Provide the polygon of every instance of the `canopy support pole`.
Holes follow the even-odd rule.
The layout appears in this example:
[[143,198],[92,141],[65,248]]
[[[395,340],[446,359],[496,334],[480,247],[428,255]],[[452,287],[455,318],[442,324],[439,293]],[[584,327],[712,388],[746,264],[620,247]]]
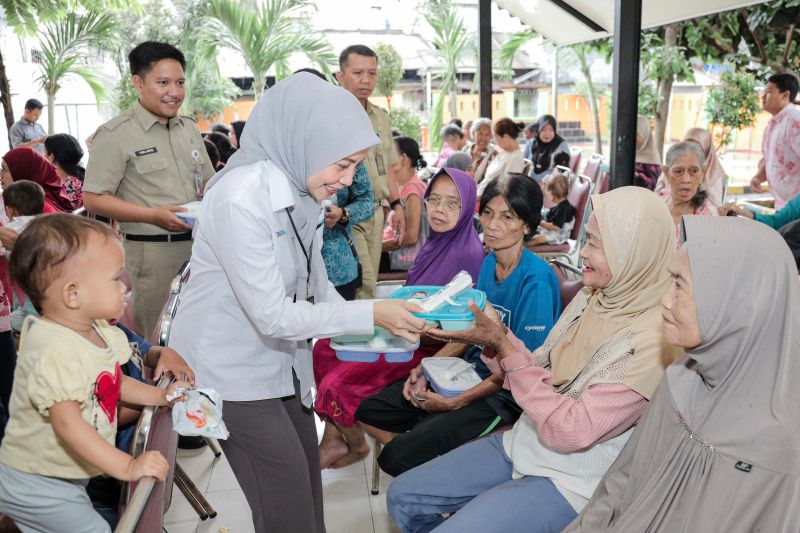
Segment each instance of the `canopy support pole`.
[[479,26],[479,66],[478,70],[479,82],[480,116],[492,119],[492,48],[491,39],[492,35],[491,20],[491,0],[479,0],[478,4]]

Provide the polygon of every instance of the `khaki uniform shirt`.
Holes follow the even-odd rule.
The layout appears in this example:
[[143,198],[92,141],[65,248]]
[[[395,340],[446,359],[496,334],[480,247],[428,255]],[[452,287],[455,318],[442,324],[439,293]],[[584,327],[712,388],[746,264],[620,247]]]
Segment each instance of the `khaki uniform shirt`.
[[[179,115],[168,120],[168,127],[160,122],[158,117],[146,110],[137,100],[133,108],[122,113],[99,127],[93,137],[91,154],[88,162],[83,190],[91,193],[112,195],[131,204],[148,207],[184,204],[198,199],[194,175],[198,172],[204,182],[215,173],[195,123],[190,117]],[[136,222],[120,222],[122,233],[137,235],[152,235],[166,233],[163,229],[153,225]]]
[[364,161],[373,190],[376,202],[380,201],[389,197],[388,175],[389,167],[397,162],[398,158],[391,132],[391,127],[389,115],[385,110],[374,105],[368,101],[366,105],[366,110],[375,132],[381,144],[370,150]]

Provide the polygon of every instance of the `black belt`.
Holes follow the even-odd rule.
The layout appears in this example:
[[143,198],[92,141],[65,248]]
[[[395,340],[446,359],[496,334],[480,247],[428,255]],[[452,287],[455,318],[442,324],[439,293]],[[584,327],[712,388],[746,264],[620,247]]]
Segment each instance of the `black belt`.
[[143,235],[137,235],[125,234],[125,239],[130,241],[145,242],[173,242],[188,241],[192,239],[192,232],[183,232],[185,233],[171,234]]

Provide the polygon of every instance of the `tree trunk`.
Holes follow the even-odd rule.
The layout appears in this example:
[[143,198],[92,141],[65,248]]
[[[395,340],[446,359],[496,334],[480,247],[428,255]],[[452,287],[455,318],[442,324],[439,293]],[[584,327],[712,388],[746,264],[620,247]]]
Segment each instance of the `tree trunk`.
[[48,135],[51,135],[55,133],[54,120],[55,122],[55,99],[56,95],[54,90],[47,88],[47,105],[48,127]]
[[9,80],[8,80],[1,50],[0,51],[0,98],[2,102],[9,142],[9,148],[11,148],[10,129],[14,122]]
[[[668,118],[672,87],[674,82],[674,76],[667,79],[658,80],[656,89],[659,100],[656,102],[655,111],[654,135],[653,138],[655,146],[660,158],[663,158],[663,153],[665,132]],[[671,24],[665,28],[664,46],[676,46],[680,24]]]
[[585,50],[578,50],[577,47],[574,51],[579,63],[580,70],[585,79],[587,86],[590,107],[593,118],[595,145],[595,153],[602,155],[602,140],[600,127],[599,108],[598,101],[595,88],[592,80],[590,66],[587,59]]

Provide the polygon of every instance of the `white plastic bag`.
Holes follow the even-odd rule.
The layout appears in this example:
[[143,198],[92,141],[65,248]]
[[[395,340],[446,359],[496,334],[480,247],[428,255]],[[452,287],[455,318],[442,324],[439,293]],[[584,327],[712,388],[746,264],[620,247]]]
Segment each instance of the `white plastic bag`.
[[222,419],[222,401],[218,393],[212,389],[189,389],[184,392],[185,401],[175,403],[172,408],[173,428],[179,435],[208,437],[226,440],[229,434]]

